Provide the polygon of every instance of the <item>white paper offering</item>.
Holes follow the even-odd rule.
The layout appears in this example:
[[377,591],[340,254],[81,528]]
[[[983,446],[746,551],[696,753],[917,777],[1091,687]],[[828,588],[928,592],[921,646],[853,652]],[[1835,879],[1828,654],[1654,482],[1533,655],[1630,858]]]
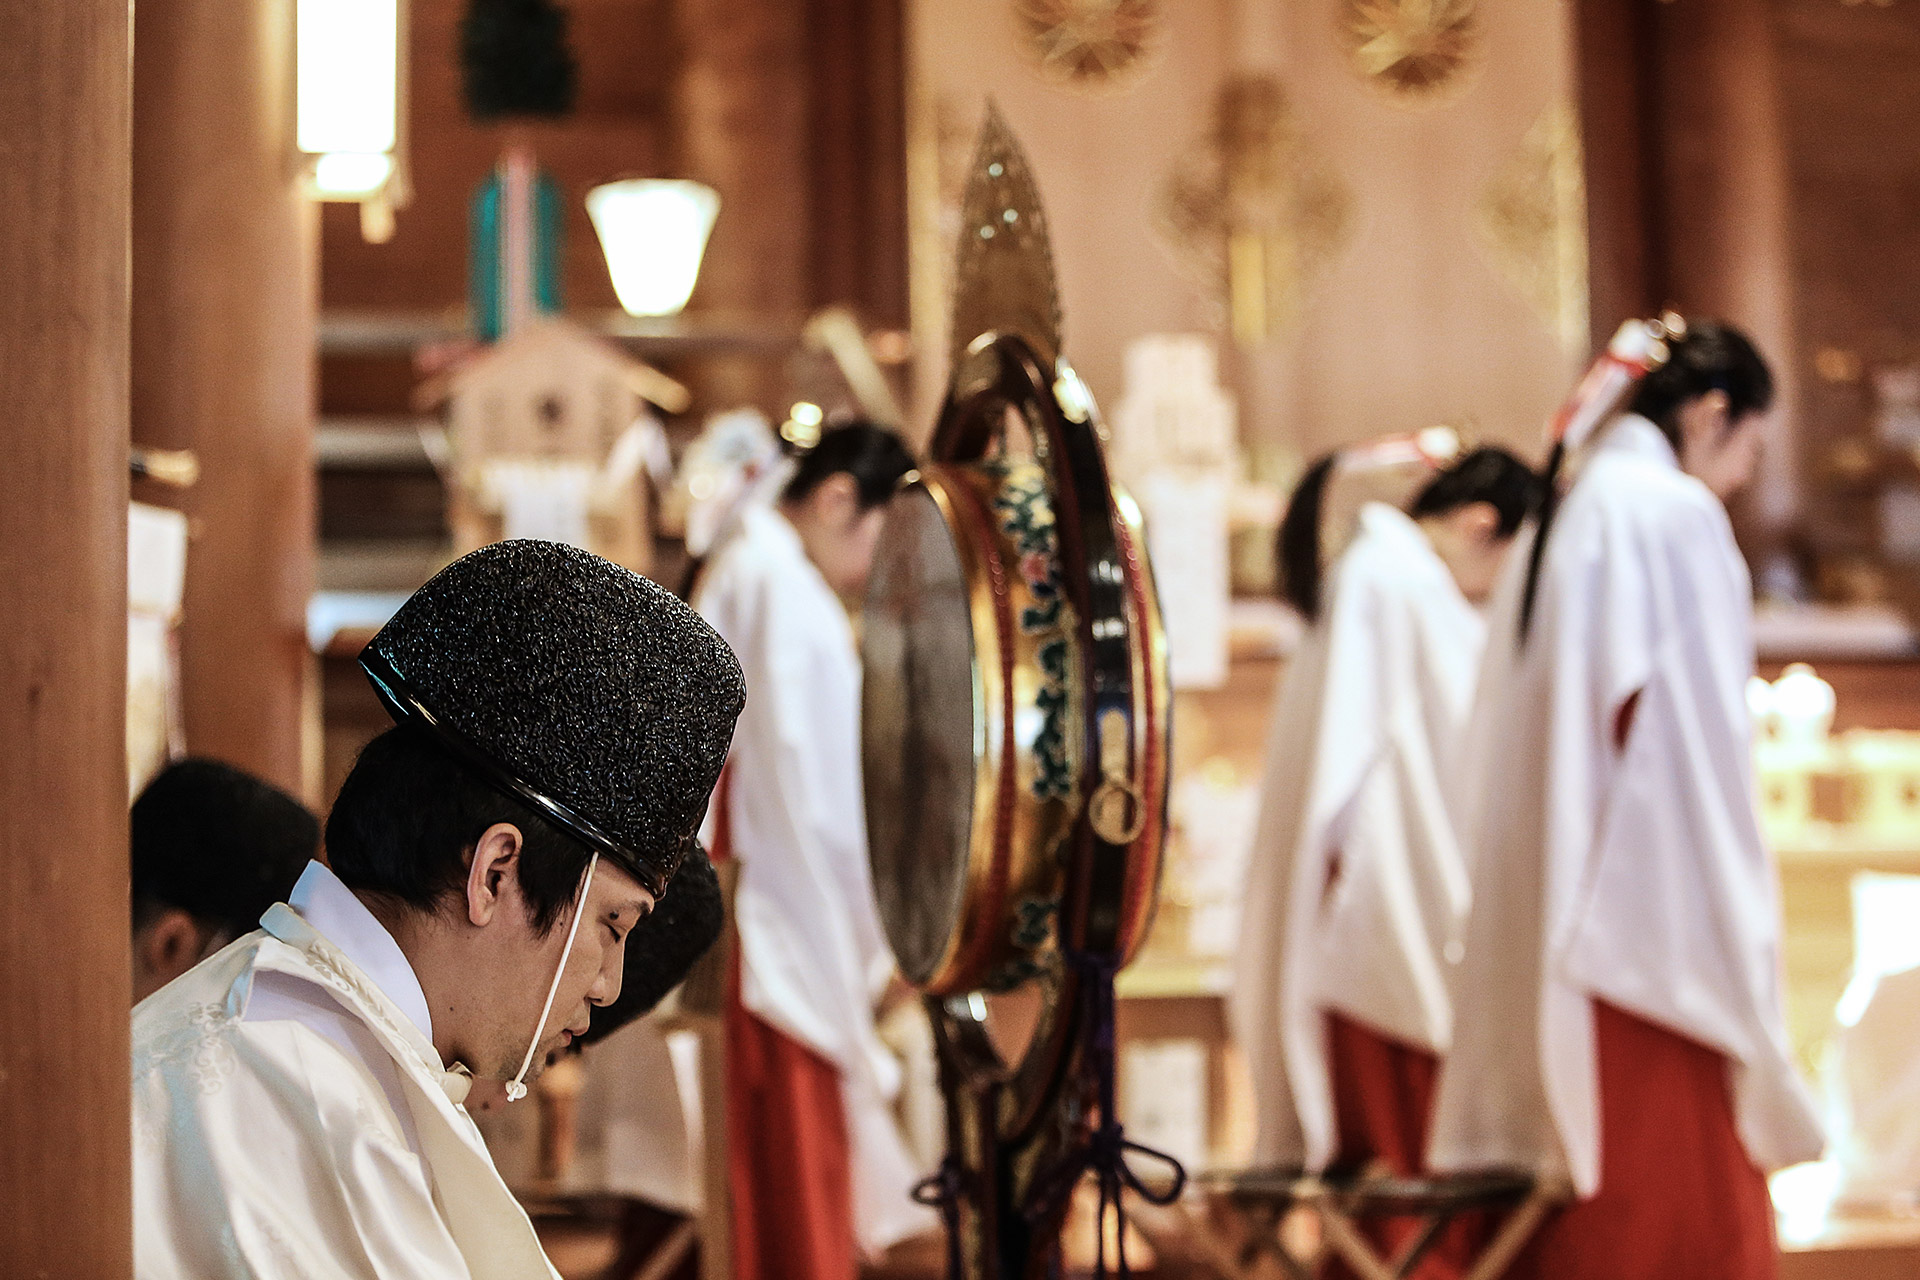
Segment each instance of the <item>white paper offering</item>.
[[126,713],[126,745],[130,801],[162,767],[184,749],[178,694],[178,662],[175,632],[183,604],[188,521],[182,513],[141,503],[130,503],[128,530],[128,627]]
[[483,501],[501,511],[503,539],[535,538],[587,548],[595,470],[586,461],[500,458],[488,460],[483,466],[481,485]]

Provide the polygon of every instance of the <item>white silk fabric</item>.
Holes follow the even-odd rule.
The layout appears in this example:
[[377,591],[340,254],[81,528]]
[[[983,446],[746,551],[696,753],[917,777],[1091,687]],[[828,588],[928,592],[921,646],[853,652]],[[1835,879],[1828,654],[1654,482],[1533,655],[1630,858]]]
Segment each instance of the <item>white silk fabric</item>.
[[[1489,617],[1489,641],[1468,742],[1464,822],[1474,895],[1455,987],[1456,1035],[1439,1083],[1428,1162],[1439,1171],[1511,1166],[1566,1180],[1584,1197],[1600,1185],[1599,1104],[1591,1003],[1596,997],[1726,1055],[1737,1128],[1754,1163],[1769,1170],[1818,1156],[1824,1143],[1816,1110],[1789,1057],[1780,989],[1780,913],[1776,875],[1758,824],[1745,687],[1754,665],[1750,582],[1722,503],[1703,485],[1680,470],[1672,448],[1651,421],[1626,415],[1595,440],[1551,528],[1527,645],[1515,641],[1527,546],[1517,547]],[[1631,725],[1623,747],[1614,738],[1630,701]]]
[[1463,738],[1486,628],[1416,523],[1391,506],[1375,503],[1362,508],[1357,536],[1334,567],[1320,615],[1288,667],[1273,719],[1230,1009],[1234,1030],[1253,1070],[1258,1116],[1255,1162],[1322,1170],[1335,1153],[1336,1136],[1324,1017],[1332,1009],[1406,1043],[1444,1054],[1453,1030],[1446,969],[1468,906],[1467,873],[1449,807],[1448,765]]
[[890,1107],[901,1086],[901,1067],[877,1035],[872,1007],[894,968],[874,898],[867,851],[859,740],[861,671],[849,617],[786,518],[775,509],[753,505],[742,511],[739,528],[708,567],[694,606],[731,646],[746,673],[747,701],[734,735],[727,792],[731,851],[741,868],[734,909],[739,936],[742,1002],[749,1011],[837,1065],[851,1148],[856,1238],[869,1255],[938,1223],[908,1195],[920,1175]]
[[[304,1280],[511,1280],[554,1276],[526,1214],[496,1172],[481,1136],[461,1105],[468,1081],[446,1069],[427,1035],[367,973],[290,907],[280,903],[263,916],[261,930],[248,934],[137,1006],[133,1019],[134,1213],[136,1274],[142,1280],[299,1277]],[[363,1058],[295,1017],[248,1017],[257,985],[306,989],[343,1012],[353,1027],[352,1042],[385,1059]],[[375,1070],[397,1091],[400,1115]]]

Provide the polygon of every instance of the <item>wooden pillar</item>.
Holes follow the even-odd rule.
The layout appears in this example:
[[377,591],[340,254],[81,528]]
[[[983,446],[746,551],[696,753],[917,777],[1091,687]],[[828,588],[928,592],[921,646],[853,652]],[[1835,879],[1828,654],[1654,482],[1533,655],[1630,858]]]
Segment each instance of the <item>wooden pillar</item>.
[[128,0],[0,0],[0,381],[0,462],[7,478],[0,516],[0,1003],[0,1276],[124,1278],[131,1274],[128,1048],[129,943],[124,714],[126,611],[129,65]]
[[1750,540],[1765,541],[1793,518],[1799,503],[1799,465],[1795,454],[1798,356],[1794,317],[1787,159],[1782,125],[1772,7],[1743,0],[1691,0],[1658,6],[1661,90],[1657,113],[1664,135],[1661,207],[1671,297],[1687,310],[1724,318],[1749,332],[1771,363],[1779,388],[1766,452],[1745,513]]
[[1801,497],[1796,442],[1797,358],[1790,249],[1790,198],[1771,7],[1746,0],[1695,0],[1669,4],[1648,0],[1577,0],[1574,10],[1589,206],[1590,295],[1594,342],[1602,341],[1622,319],[1666,306],[1728,320],[1750,333],[1771,362],[1780,388],[1761,475],[1739,518],[1743,540],[1756,547],[1771,542],[1794,517]]
[[1587,193],[1590,335],[1596,349],[1627,319],[1651,315],[1665,304],[1664,244],[1655,204],[1659,190],[1652,4],[1647,0],[1574,0],[1571,17],[1575,43],[1575,77]]
[[906,36],[904,0],[811,0],[806,13],[809,97],[806,178],[811,249],[809,293],[812,304],[848,304],[869,326],[907,327],[907,246]]
[[[673,105],[677,175],[700,180],[716,189],[722,200],[691,309],[763,322],[802,319],[808,307],[809,243],[808,95],[804,6],[787,0],[675,0],[676,32],[682,60]],[[714,360],[699,372],[698,389],[707,408],[754,402],[769,411],[784,410],[785,371],[761,358]]]
[[306,683],[305,607],[312,587],[315,535],[312,442],[317,311],[316,218],[299,188],[293,150],[293,0],[233,5],[212,0],[141,0],[136,9],[133,202],[132,429],[138,443],[196,451],[202,478],[185,496],[156,494],[154,500],[183,507],[193,520],[182,631],[183,699],[188,750],[230,761],[296,792],[303,792],[303,700]]

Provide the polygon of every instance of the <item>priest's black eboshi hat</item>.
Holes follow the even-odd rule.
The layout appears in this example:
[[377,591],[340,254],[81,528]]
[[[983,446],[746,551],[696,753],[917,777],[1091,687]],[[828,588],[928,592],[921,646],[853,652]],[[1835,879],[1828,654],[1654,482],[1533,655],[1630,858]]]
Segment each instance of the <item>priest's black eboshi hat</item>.
[[421,727],[482,778],[524,802],[626,871],[658,898],[695,844],[695,834],[726,757],[746,691],[740,666],[723,639],[680,599],[634,572],[569,545],[535,540],[514,540],[489,545],[454,562],[416,591],[362,652],[359,661],[395,722]]

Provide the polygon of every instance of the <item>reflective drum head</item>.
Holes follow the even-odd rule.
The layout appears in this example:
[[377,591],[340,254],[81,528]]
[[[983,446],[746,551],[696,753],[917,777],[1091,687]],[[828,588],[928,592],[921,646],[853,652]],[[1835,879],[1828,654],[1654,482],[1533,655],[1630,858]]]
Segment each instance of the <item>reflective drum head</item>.
[[864,614],[863,763],[871,863],[880,912],[903,976],[921,986],[936,976],[964,908],[968,848],[975,800],[975,663],[966,574],[951,528],[927,486],[910,486],[893,500],[873,568]]
[[1006,989],[1042,972],[1057,941],[1066,840],[1078,810],[1078,691],[1071,646],[1074,614],[1060,586],[1058,549],[1046,473],[1031,460],[997,459],[929,466],[890,505],[865,609],[863,749],[871,861],[879,909],[904,977],[928,994]]

